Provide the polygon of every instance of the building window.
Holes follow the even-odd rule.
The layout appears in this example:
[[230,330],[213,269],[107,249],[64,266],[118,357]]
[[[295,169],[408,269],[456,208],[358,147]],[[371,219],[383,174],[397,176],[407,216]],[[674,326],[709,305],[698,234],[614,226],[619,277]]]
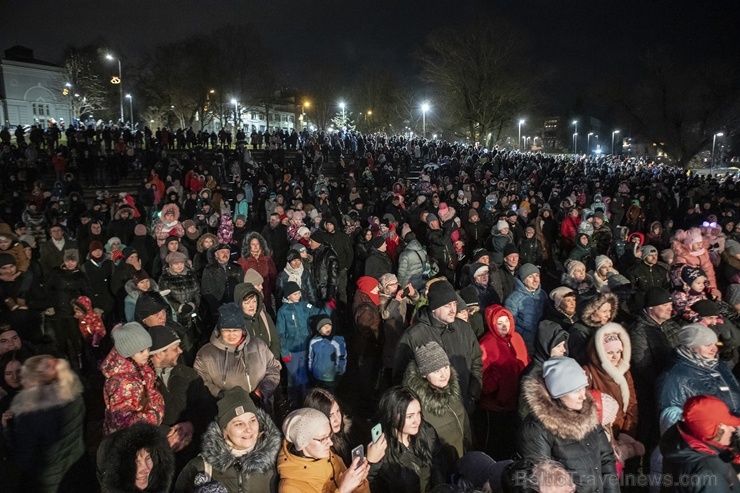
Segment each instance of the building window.
[[38,118],[40,120],[44,120],[51,115],[50,110],[50,104],[47,103],[37,102],[32,103],[32,107],[34,118]]
[[291,115],[289,116],[289,120],[288,120],[290,123],[294,123],[294,117],[295,116]]

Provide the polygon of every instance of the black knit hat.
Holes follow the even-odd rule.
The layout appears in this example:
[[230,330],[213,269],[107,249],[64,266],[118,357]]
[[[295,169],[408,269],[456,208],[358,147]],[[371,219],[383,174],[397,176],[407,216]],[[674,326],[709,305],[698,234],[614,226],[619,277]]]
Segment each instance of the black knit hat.
[[152,340],[152,344],[150,350],[150,354],[156,354],[166,350],[177,343],[181,342],[181,340],[174,329],[164,326],[151,326],[148,330]]
[[323,231],[319,230],[312,232],[310,238],[310,239],[316,242],[316,243],[325,244],[327,243],[326,236],[326,235]]
[[381,236],[377,236],[372,239],[370,243],[373,249],[380,249],[385,242],[385,239]]
[[240,329],[245,330],[245,327],[242,310],[234,303],[228,303],[221,306],[219,309],[218,329]]
[[646,308],[653,307],[673,302],[672,301],[672,298],[669,292],[665,289],[661,287],[657,286],[653,286],[648,289],[645,294],[643,307]]
[[463,300],[467,306],[472,306],[479,305],[479,300],[477,291],[474,286],[470,285],[460,290],[460,295]]
[[246,413],[258,414],[257,409],[248,392],[238,385],[226,390],[222,398],[217,403],[218,410],[217,421],[220,428],[224,430],[230,421],[235,418]]
[[167,308],[168,305],[160,293],[155,291],[148,291],[140,294],[136,302],[135,309],[135,320],[141,322],[148,317],[157,313]]
[[429,286],[427,294],[428,302],[430,309],[434,310],[450,303],[457,301],[457,296],[452,285],[447,280],[435,281]]
[[284,285],[283,294],[285,298],[286,296],[286,298],[296,292],[300,292],[301,290],[300,286],[295,282],[293,281],[289,281]]
[[512,254],[518,254],[520,253],[517,247],[512,243],[507,243],[504,248],[503,252],[503,256],[504,258]]
[[695,312],[701,317],[719,316],[720,314],[718,305],[714,302],[709,300],[700,300],[691,305],[690,304],[690,309]]

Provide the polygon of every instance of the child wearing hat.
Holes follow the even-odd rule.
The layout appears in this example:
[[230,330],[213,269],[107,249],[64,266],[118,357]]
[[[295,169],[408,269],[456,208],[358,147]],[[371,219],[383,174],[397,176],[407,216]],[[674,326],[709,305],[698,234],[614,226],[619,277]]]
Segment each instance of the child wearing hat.
[[311,318],[321,314],[331,316],[332,309],[326,306],[321,308],[301,299],[302,293],[299,285],[293,281],[289,281],[284,284],[282,304],[277,312],[277,328],[280,338],[280,355],[288,373],[288,396],[290,400],[297,403],[303,401],[309,382],[307,361],[309,342],[311,338],[310,322]]
[[105,413],[104,424],[104,434],[108,435],[139,422],[145,422],[159,426],[164,414],[164,400],[156,385],[156,375],[149,362],[149,350],[152,345],[151,337],[144,327],[136,322],[131,322],[113,329],[112,334],[114,346],[101,365],[101,371],[106,379],[104,386]]
[[338,375],[343,375],[346,370],[347,358],[346,342],[342,336],[334,335],[332,323],[330,317],[321,317],[315,325],[315,335],[310,341],[308,355],[308,369],[315,384],[333,392],[336,387],[336,380]]

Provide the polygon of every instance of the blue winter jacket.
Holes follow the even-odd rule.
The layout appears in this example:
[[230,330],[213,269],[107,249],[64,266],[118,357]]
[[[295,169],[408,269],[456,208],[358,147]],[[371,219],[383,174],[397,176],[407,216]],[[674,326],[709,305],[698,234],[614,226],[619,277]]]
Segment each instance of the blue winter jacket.
[[277,327],[281,343],[281,358],[287,356],[291,353],[296,352],[304,352],[308,350],[308,345],[311,338],[311,331],[309,325],[310,318],[321,313],[331,316],[331,308],[320,308],[306,301],[302,300],[296,303],[291,303],[283,298],[283,303],[277,313]]
[[346,345],[344,338],[340,336],[326,337],[317,335],[310,340],[308,363],[308,368],[315,379],[326,382],[333,382],[337,375],[343,374],[346,369],[347,356]]
[[514,292],[505,300],[505,306],[512,314],[515,320],[516,330],[523,338],[529,354],[534,354],[534,343],[537,330],[545,308],[547,304],[548,297],[546,292],[540,287],[533,292],[530,292],[519,278],[515,278],[515,287]]
[[740,385],[728,367],[722,362],[712,369],[696,364],[679,353],[675,353],[675,364],[660,377],[657,386],[658,394],[657,398],[660,418],[661,433],[677,422],[682,419],[682,410],[685,403],[690,397],[700,395],[708,395],[716,397],[726,403],[733,415],[740,415]]

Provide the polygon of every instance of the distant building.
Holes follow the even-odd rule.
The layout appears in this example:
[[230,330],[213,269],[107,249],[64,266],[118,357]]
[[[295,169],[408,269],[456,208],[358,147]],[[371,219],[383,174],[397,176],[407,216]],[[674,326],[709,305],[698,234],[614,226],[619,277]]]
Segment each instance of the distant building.
[[63,67],[34,58],[32,49],[20,46],[15,46],[4,51],[4,58],[0,59],[0,123],[11,126],[38,124],[45,129],[51,121],[71,121],[71,108],[63,93]]

